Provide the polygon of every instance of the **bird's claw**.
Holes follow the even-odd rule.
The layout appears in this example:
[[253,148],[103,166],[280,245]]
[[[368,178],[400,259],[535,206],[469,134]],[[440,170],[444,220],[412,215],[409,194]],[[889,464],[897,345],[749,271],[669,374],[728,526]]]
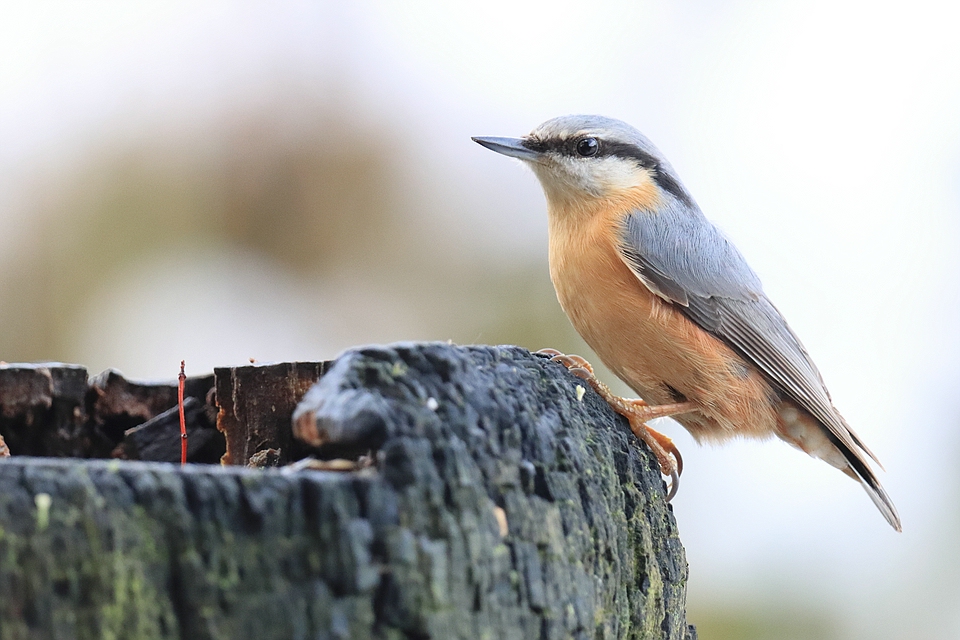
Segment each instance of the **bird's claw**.
[[568,369],[569,372],[584,380],[590,381],[589,380],[594,377],[593,373],[582,367],[576,366]]
[[563,353],[555,349],[549,348],[545,348],[534,352],[537,355],[544,355],[552,358],[556,356],[564,355]]
[[631,429],[638,439],[643,440],[654,453],[660,466],[661,473],[671,479],[665,499],[669,502],[676,494],[679,487],[679,479],[683,469],[683,458],[670,438],[646,426],[646,420],[686,412],[693,409],[690,403],[651,406],[642,400],[622,398],[614,394],[601,382],[596,378],[593,368],[587,360],[577,355],[567,354],[548,348],[537,351],[536,354],[545,356],[567,368],[569,372],[589,383],[594,390],[616,411],[628,419]]
[[[535,352],[540,355],[545,355],[549,357],[551,361],[557,362],[565,366],[566,368],[579,377],[588,380],[594,376],[594,371],[592,365],[584,358],[580,356],[572,354],[565,354],[554,349],[547,348]],[[588,375],[582,375],[584,371]]]
[[668,487],[668,491],[666,497],[666,502],[670,502],[674,498],[678,491],[679,485],[679,479],[680,475],[679,471],[675,469],[670,474],[671,482]]

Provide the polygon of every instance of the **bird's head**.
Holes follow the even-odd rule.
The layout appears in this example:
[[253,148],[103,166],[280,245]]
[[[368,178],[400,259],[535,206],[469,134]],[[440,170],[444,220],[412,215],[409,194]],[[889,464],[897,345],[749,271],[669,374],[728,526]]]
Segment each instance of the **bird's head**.
[[572,115],[549,119],[523,138],[473,137],[474,141],[493,151],[522,160],[532,168],[540,181],[552,209],[591,208],[601,203],[615,204],[622,201],[625,207],[654,210],[672,200],[690,206],[692,200],[661,153],[643,134],[624,122],[600,116]]

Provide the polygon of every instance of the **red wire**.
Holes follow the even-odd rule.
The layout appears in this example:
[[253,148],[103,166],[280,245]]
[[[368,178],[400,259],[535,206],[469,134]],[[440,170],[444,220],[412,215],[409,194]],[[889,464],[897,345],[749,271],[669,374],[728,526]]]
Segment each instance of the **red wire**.
[[178,398],[181,438],[181,466],[185,465],[187,460],[187,435],[185,423],[184,401],[185,373],[185,362],[181,359],[180,367],[178,391]]

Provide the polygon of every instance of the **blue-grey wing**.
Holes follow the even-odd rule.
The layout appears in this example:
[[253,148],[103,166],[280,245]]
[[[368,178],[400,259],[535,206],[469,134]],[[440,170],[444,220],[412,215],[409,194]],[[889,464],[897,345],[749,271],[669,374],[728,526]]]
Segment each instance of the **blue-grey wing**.
[[834,408],[820,374],[804,347],[779,312],[764,294],[759,280],[734,245],[696,209],[664,208],[656,213],[634,212],[627,216],[622,229],[620,251],[621,257],[634,274],[655,294],[677,305],[686,316],[746,358],[781,391],[825,425],[832,434],[851,449],[859,448],[876,459]]

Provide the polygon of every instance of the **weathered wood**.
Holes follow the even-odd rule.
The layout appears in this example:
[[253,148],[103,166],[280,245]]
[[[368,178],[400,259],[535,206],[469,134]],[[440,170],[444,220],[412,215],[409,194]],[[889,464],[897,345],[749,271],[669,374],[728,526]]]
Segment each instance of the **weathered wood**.
[[[119,449],[125,459],[161,462],[179,463],[181,458],[181,438],[179,406],[174,406],[138,426],[126,431]],[[209,416],[208,407],[193,397],[186,397],[183,404],[186,430],[188,435],[187,462],[208,463],[218,463],[224,452],[224,440]]]
[[[60,363],[16,364],[1,363],[0,368],[0,437],[8,443],[11,455],[62,457],[109,457],[126,432],[177,405],[177,381],[141,382],[127,380],[116,370],[106,371],[88,381],[87,371],[83,366]],[[211,426],[214,413],[206,403],[206,397],[213,385],[213,374],[187,378],[185,395],[198,401],[204,408],[206,425]],[[212,457],[217,456],[215,440],[223,438],[215,433],[206,438]],[[179,430],[174,444],[179,449]]]
[[223,433],[226,440],[226,450],[221,462],[226,465],[247,465],[258,450],[278,449],[280,465],[298,459],[307,453],[307,447],[293,440],[290,422],[290,416],[303,395],[320,377],[329,364],[324,362],[296,362],[275,364],[259,364],[247,366],[215,369],[216,395],[218,407],[217,428]]
[[278,467],[282,466],[280,452],[276,449],[269,448],[259,450],[251,457],[246,466],[252,468],[261,469],[271,467]]
[[86,429],[85,401],[87,390],[87,370],[80,366],[60,363],[14,364],[1,363],[0,368],[0,432],[13,455],[54,456],[86,456],[91,446],[90,432]]
[[348,351],[322,378],[305,410],[329,433],[363,424],[359,445],[373,448],[376,464],[353,473],[100,461],[84,462],[15,458],[0,462],[0,636],[14,638],[332,638],[433,639],[692,638],[694,632],[685,622],[686,563],[657,463],[606,404],[559,365],[512,347],[459,347],[429,343]]
[[[87,405],[96,445],[88,455],[92,457],[108,457],[116,446],[123,438],[125,432],[178,405],[178,384],[177,380],[157,381],[138,381],[126,379],[120,372],[110,369],[91,379]],[[205,404],[207,396],[214,385],[214,375],[208,375],[188,377],[185,383],[185,397],[192,397]]]
[[[384,575],[378,621],[411,637],[472,638],[685,638],[694,633],[685,621],[686,562],[655,457],[631,433],[627,424],[600,397],[560,365],[515,347],[457,347],[442,343],[396,345],[355,350],[344,354],[305,397],[294,416],[297,432],[313,444],[350,446],[378,450],[381,475],[396,493],[400,524],[414,530],[420,541],[408,551],[410,560]],[[500,539],[497,508],[503,509],[509,535]]]

